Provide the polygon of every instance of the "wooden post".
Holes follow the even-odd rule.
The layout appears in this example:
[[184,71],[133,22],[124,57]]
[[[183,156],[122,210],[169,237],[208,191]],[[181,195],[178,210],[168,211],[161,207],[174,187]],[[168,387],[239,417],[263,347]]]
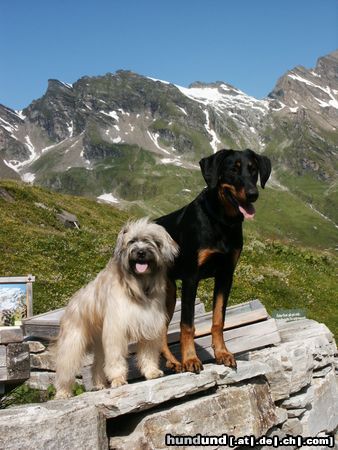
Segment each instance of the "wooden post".
[[26,289],[26,297],[27,313],[27,317],[32,317],[33,315],[33,287],[32,282],[36,279],[30,273],[27,278]]

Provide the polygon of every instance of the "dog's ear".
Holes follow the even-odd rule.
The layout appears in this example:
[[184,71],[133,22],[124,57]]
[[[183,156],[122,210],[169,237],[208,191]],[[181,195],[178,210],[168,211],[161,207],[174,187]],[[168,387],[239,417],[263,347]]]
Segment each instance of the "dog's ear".
[[265,156],[260,155],[256,155],[259,157],[257,159],[259,172],[260,174],[260,179],[261,187],[264,188],[266,183],[268,180],[270,176],[271,172],[271,162],[269,158]]
[[120,255],[122,251],[123,246],[124,236],[127,232],[129,229],[129,223],[130,222],[126,223],[120,231],[117,237],[117,238],[114,250],[113,255],[115,258],[119,259]]
[[271,172],[271,162],[269,158],[263,155],[260,155],[250,149],[246,149],[245,152],[255,159],[257,163],[259,173],[260,177],[260,183],[262,188],[264,188],[266,183],[268,180],[270,176]]
[[223,161],[235,151],[232,150],[223,149],[208,157],[203,158],[199,162],[202,174],[209,188],[212,188],[217,186],[219,175],[223,165]]
[[178,244],[174,241],[164,227],[158,225],[159,228],[161,228],[161,238],[158,242],[159,246],[159,248],[164,259],[166,264],[172,264],[179,253],[179,248]]

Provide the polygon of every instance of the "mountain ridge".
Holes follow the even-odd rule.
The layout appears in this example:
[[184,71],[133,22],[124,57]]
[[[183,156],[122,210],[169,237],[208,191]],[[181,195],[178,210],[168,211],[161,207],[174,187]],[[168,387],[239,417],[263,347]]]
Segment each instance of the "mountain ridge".
[[[123,207],[137,207],[141,212],[158,214],[166,212],[173,203],[178,205],[190,198],[203,184],[198,172],[198,159],[225,147],[237,149],[250,148],[271,158],[274,168],[271,186],[294,195],[307,207],[317,211],[337,223],[338,217],[337,209],[338,135],[338,50],[318,59],[315,68],[309,69],[299,66],[286,72],[277,82],[275,87],[265,99],[257,100],[224,81],[209,83],[193,82],[188,88],[123,70],[94,77],[85,76],[71,84],[50,78],[45,94],[19,112],[0,105],[0,178],[18,178],[62,192],[99,198],[112,198]],[[179,182],[174,186],[173,179]]]

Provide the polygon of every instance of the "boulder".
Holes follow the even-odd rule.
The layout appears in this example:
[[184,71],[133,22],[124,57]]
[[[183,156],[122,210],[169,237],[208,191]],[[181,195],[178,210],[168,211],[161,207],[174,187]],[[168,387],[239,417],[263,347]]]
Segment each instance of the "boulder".
[[278,422],[278,415],[270,394],[268,384],[265,380],[256,379],[243,386],[232,386],[220,389],[214,394],[192,400],[145,416],[140,419],[135,418],[133,430],[128,416],[124,422],[119,421],[114,430],[114,421],[110,425],[110,429],[115,436],[110,439],[110,448],[119,449],[163,449],[168,448],[166,444],[166,435],[172,435],[195,436],[199,434],[203,436],[221,436],[222,432],[237,438],[252,435],[256,437],[263,435]]
[[312,394],[311,409],[305,412],[301,419],[304,436],[315,436],[319,433],[324,432],[332,432],[338,427],[338,397],[337,380],[333,371],[332,371],[323,378],[315,378],[311,384]]

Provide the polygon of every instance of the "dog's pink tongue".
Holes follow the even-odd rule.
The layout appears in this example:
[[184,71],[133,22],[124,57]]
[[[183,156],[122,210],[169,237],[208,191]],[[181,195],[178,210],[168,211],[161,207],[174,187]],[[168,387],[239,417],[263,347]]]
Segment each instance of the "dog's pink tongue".
[[136,263],[136,268],[137,272],[142,273],[143,273],[147,270],[148,266],[148,264],[146,264]]
[[241,206],[240,204],[239,209],[240,211],[243,215],[245,219],[249,219],[250,220],[254,218],[255,214],[255,210],[254,206],[250,203],[244,206]]

